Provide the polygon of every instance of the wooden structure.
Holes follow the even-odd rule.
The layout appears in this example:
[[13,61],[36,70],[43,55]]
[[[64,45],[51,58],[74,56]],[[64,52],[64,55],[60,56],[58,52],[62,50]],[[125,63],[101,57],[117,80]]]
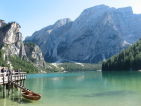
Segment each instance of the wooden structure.
[[7,72],[2,72],[4,73],[0,73],[0,85],[3,85],[3,95],[4,99],[6,96],[6,92],[8,89],[8,95],[10,95],[10,88],[12,88],[12,92],[13,94],[13,90],[14,86],[17,87],[21,88],[19,86],[23,87],[24,89],[23,85],[24,87],[24,81],[27,77],[27,73],[25,72],[11,72],[13,73]]
[[17,72],[11,73],[11,74],[10,76],[9,72],[3,72],[5,73],[0,73],[0,85],[6,84],[10,82],[8,81],[21,81],[26,79],[27,77],[27,73],[25,72]]

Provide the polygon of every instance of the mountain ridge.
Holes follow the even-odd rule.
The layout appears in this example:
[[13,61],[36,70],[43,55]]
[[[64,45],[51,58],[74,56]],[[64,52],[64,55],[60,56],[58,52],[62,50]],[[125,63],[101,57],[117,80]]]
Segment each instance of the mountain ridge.
[[59,26],[55,29],[51,30],[50,26],[44,28],[38,31],[39,34],[35,33],[30,37],[26,37],[25,41],[28,41],[36,43],[41,49],[44,54],[45,60],[49,62],[55,62],[72,61],[79,62],[96,63],[103,60],[107,59],[113,55],[120,52],[120,51],[134,43],[141,37],[141,27],[137,27],[141,25],[141,15],[139,14],[133,14],[132,8],[131,7],[119,8],[117,9],[115,8],[103,5],[99,5],[99,6],[92,7],[84,10],[80,15],[80,16],[73,21],[69,21],[65,24],[61,26]]

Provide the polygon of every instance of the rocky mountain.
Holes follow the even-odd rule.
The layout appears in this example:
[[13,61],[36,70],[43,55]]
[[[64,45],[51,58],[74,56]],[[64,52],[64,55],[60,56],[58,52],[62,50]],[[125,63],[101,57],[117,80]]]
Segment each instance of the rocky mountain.
[[30,60],[34,63],[42,67],[46,67],[46,62],[45,64],[44,58],[42,52],[39,47],[40,46],[38,46],[34,43],[25,43],[24,46],[26,53],[26,54],[29,59]]
[[20,25],[18,23],[14,22],[9,23],[7,24],[3,21],[1,21],[0,34],[0,39],[1,37],[0,42],[0,47],[5,51],[5,55],[7,56],[11,55],[11,56],[15,55],[21,57],[21,58],[26,56],[25,49],[24,50],[24,45],[22,35],[20,31]]
[[118,9],[109,7],[104,5],[101,5],[93,7],[84,10],[76,20],[72,21],[69,19],[62,19],[58,21],[53,25],[48,26],[40,30],[35,32],[32,36],[26,38],[24,42],[32,42],[36,43],[40,47],[44,54],[45,60],[51,62],[71,61],[82,62],[86,62],[95,63],[108,58],[126,48],[133,43],[135,43],[141,36],[141,14],[134,14],[132,10],[132,7],[118,8]]
[[3,50],[4,52],[4,56],[3,54],[5,62],[10,63],[10,65],[12,65],[12,61],[10,62],[9,57],[15,57],[15,56],[25,60],[32,64],[40,70],[39,67],[41,67],[46,68],[46,64],[44,60],[44,56],[43,58],[42,53],[39,47],[35,44],[28,43],[24,44],[22,34],[20,31],[20,27],[21,28],[19,24],[15,22],[5,23],[4,20],[0,20],[0,39],[1,37],[0,42],[0,50]]

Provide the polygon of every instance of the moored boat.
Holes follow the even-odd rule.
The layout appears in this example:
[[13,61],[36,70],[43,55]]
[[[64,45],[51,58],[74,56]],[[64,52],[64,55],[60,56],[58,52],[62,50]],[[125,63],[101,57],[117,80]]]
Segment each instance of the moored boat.
[[42,97],[40,95],[29,91],[22,91],[22,96],[27,99],[32,100],[38,100]]

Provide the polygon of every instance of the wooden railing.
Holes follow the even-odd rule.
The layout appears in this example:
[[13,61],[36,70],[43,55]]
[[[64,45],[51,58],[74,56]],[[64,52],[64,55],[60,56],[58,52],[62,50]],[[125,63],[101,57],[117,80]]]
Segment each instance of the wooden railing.
[[27,78],[27,73],[25,72],[15,72],[11,73],[7,72],[3,72],[5,73],[0,73],[0,85],[5,84],[10,82],[8,81],[18,81],[23,80]]

